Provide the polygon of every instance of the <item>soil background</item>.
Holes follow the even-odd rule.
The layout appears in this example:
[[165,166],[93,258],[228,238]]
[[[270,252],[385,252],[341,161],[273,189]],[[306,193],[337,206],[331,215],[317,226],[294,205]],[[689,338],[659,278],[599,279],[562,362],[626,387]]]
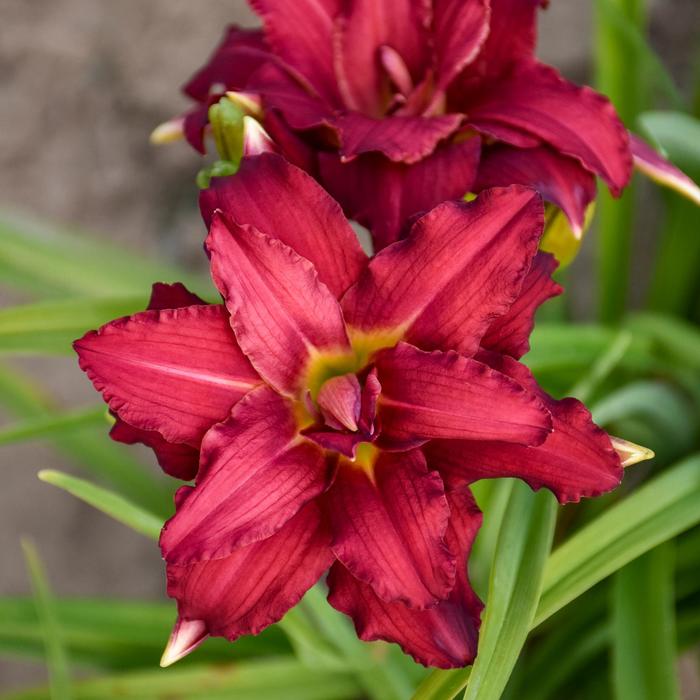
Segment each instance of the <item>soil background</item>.
[[[202,266],[201,244],[204,234],[196,206],[195,174],[201,165],[199,157],[183,144],[154,148],[147,141],[153,127],[187,106],[178,86],[205,60],[228,22],[256,23],[242,0],[0,0],[0,207],[91,233],[138,251],[192,267]],[[0,595],[27,594],[28,584],[19,543],[20,535],[28,535],[36,542],[57,595],[69,595],[160,598],[163,594],[164,578],[159,553],[152,544],[68,496],[36,480],[40,468],[75,469],[43,443],[0,448]],[[540,19],[540,56],[578,82],[591,81],[591,1],[555,0]],[[652,33],[657,50],[682,86],[688,83],[700,25],[700,4],[695,0],[654,2]],[[67,406],[94,403],[94,394],[74,362],[68,359],[34,359],[21,362]],[[569,290],[580,314],[585,317],[592,303],[589,280],[594,240],[587,241]],[[0,690],[41,682],[46,677],[41,665],[0,659]],[[683,673],[686,698],[700,698],[696,666],[689,660]],[[640,269],[653,250],[653,240],[642,226],[637,245]],[[0,305],[18,302],[22,298],[3,289],[0,279]]]

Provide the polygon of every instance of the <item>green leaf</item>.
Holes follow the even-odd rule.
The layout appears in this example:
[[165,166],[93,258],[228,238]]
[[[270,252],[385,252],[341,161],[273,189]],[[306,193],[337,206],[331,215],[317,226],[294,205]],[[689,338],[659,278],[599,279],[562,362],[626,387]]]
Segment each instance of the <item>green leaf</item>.
[[700,369],[700,331],[696,326],[677,318],[666,315],[647,312],[634,314],[626,321],[626,326],[639,335],[644,335],[657,347],[668,356],[671,361],[691,368]]
[[143,509],[121,496],[82,479],[54,470],[42,470],[38,475],[41,480],[64,490],[130,528],[154,540],[158,540],[163,524],[162,519]]
[[675,665],[675,636],[673,580],[673,548],[671,543],[665,543],[633,561],[615,574],[613,589],[613,675],[616,700],[673,700],[679,698]]
[[0,270],[12,270],[12,278],[3,278],[41,297],[55,293],[86,295],[92,297],[141,295],[149,293],[151,284],[156,281],[172,282],[182,281],[195,292],[205,291],[211,288],[203,277],[196,277],[175,266],[150,261],[143,254],[125,252],[124,248],[92,237],[68,233],[56,227],[24,217],[5,212],[0,214]]
[[492,569],[486,608],[480,633],[478,654],[472,668],[433,672],[417,689],[413,700],[426,700],[452,698],[466,686],[465,700],[497,700],[503,691],[526,638],[537,606],[543,569],[551,544],[556,514],[556,500],[547,490],[534,493],[522,482],[514,481],[500,530]]
[[[284,659],[270,659],[225,665],[190,667],[176,667],[165,670],[140,671],[86,680],[73,684],[74,700],[232,700],[311,700],[355,700],[362,692],[350,674],[310,669],[296,661]],[[39,689],[1,695],[1,700],[46,700],[46,689]]]
[[545,570],[542,594],[534,625],[539,624],[594,585],[644,553],[700,522],[700,455],[694,455],[653,479],[610,508],[576,533],[552,553]]
[[669,157],[669,159],[695,179],[700,179],[700,121],[686,113],[674,111],[650,111],[642,114],[638,117],[638,121],[644,132],[657,147]]
[[94,407],[31,419],[0,429],[0,446],[32,439],[51,437],[72,430],[95,426],[105,428],[108,424],[107,414],[104,406]]
[[[140,668],[157,667],[165,644],[170,634],[176,614],[175,602],[148,602],[111,599],[82,599],[55,599],[53,605],[64,643],[72,662],[86,667],[108,669]],[[32,598],[0,598],[0,655],[33,659],[44,659],[43,633]],[[233,645],[223,639],[210,639],[195,652],[179,662],[179,666],[212,662],[220,662],[267,654],[283,654],[291,651],[280,629],[275,626],[266,629],[260,635],[242,637]]]
[[146,307],[147,296],[112,298],[74,298],[28,304],[0,310],[0,352],[9,353],[28,353],[73,354],[72,343],[87,332],[121,316],[126,316],[141,311]]
[[33,591],[37,614],[41,624],[44,639],[46,663],[49,674],[51,700],[70,700],[73,696],[71,689],[71,683],[68,658],[64,647],[60,629],[56,616],[52,596],[44,570],[38,555],[32,543],[27,540],[22,540],[22,546],[28,571],[30,576]]
[[523,482],[516,482],[504,514],[493,565],[487,605],[480,635],[478,655],[472,669],[464,696],[465,700],[499,700],[527,637],[538,602],[544,565],[550,550],[556,517],[557,505],[553,495],[545,490],[535,494]]
[[[168,516],[172,510],[172,486],[134,457],[134,451],[112,441],[105,426],[84,427],[66,432],[53,432],[46,435],[60,451],[86,470],[113,485],[124,495],[139,505],[159,515]],[[27,420],[50,421],[61,415],[40,387],[14,366],[0,365],[0,404],[16,417]]]

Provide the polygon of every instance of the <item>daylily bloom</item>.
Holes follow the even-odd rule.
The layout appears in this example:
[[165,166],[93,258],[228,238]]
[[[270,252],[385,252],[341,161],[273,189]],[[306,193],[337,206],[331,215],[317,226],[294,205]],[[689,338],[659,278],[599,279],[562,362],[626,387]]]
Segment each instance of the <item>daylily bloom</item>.
[[[407,236],[368,260],[339,206],[312,178],[274,153],[245,158],[237,175],[216,179],[201,195],[212,277],[225,302],[206,306],[181,287],[158,286],[150,310],[110,323],[75,342],[81,365],[126,430],[140,431],[132,437],[182,448],[181,459],[199,451],[195,486],[185,485],[176,493],[176,513],[163,528],[160,545],[167,564],[168,594],[178,601],[179,619],[162,663],[172,663],[211,634],[234,640],[278,621],[326,571],[330,604],[352,617],[361,639],[394,641],[421,663],[442,667],[463,666],[475,657],[481,605],[469,584],[466,561],[481,518],[468,487],[479,478],[520,477],[534,488],[550,488],[563,504],[615,489],[622,477],[622,461],[608,435],[593,423],[587,409],[576,399],[555,400],[543,392],[519,358],[526,353],[536,307],[561,290],[551,279],[553,258],[536,250],[543,226],[543,201],[534,191],[520,186],[488,190],[472,202],[444,202],[416,221]],[[191,460],[181,476],[195,476]]]
[[[630,181],[633,163],[700,202],[700,189],[637,138],[631,139],[608,99],[588,88],[576,86],[534,57],[537,11],[543,0],[294,0],[249,0],[264,23],[261,31],[231,27],[210,60],[183,88],[199,105],[177,122],[191,144],[203,153],[209,107],[227,93],[248,113],[260,118],[286,158],[312,173],[343,206],[347,214],[371,230],[377,250],[396,240],[406,231],[412,217],[442,202],[491,187],[519,184],[535,187],[545,199],[564,211],[577,238],[583,233],[586,211],[596,194],[595,176],[601,177],[616,196]],[[169,140],[173,124],[164,128],[164,138]]]

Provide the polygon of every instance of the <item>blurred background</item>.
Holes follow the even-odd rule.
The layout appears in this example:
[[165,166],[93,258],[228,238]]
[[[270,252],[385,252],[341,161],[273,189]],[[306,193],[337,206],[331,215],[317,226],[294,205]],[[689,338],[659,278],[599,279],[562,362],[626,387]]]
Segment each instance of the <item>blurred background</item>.
[[[178,87],[204,61],[228,22],[255,23],[243,0],[120,0],[0,0],[0,208],[77,230],[194,270],[202,270],[203,229],[198,212],[194,177],[202,162],[184,143],[155,148],[148,143],[150,130],[188,105]],[[23,594],[30,589],[19,543],[20,535],[30,535],[38,546],[56,594],[69,595],[162,598],[165,579],[157,547],[77,500],[38,481],[35,473],[42,468],[74,469],[71,459],[61,457],[44,442],[30,442],[0,448],[0,596]],[[540,56],[578,82],[592,81],[591,3],[578,0],[556,0],[540,20]],[[700,2],[694,0],[652,3],[651,35],[653,46],[683,91],[690,91],[700,16]],[[47,387],[63,407],[94,404],[94,393],[72,358],[38,358],[12,361]],[[653,232],[661,200],[645,186],[646,214],[635,233],[632,299],[644,296],[644,272],[655,251]],[[574,267],[568,292],[579,318],[593,315],[593,231]],[[0,660],[0,689],[42,681],[43,667],[28,662]],[[0,281],[0,306],[27,300]],[[689,667],[685,682],[687,698],[700,698],[700,685]]]

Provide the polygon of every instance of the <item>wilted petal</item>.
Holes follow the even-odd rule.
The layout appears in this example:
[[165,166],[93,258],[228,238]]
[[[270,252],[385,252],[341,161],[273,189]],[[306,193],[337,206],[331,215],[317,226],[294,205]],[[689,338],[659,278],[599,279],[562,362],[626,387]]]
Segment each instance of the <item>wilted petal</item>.
[[338,102],[338,93],[333,64],[333,31],[334,21],[342,6],[342,0],[295,0],[291,2],[284,0],[250,0],[250,4],[263,21],[265,33],[265,39],[276,55],[304,76],[323,97],[332,102]]
[[80,358],[80,365],[113,411],[130,424],[140,429],[158,431],[168,442],[182,442],[196,445],[207,430],[215,423],[225,418],[234,404],[261,380],[240,349],[230,328],[226,310],[220,305],[203,306],[197,305],[178,309],[148,311],[114,321],[76,341],[74,347]]
[[576,160],[562,155],[546,146],[525,149],[511,147],[503,143],[483,150],[477,178],[474,189],[478,192],[487,188],[518,184],[533,187],[548,201],[562,209],[567,216],[576,235],[580,237],[584,227],[587,208],[596,196],[596,184],[594,175],[579,164]]
[[515,186],[510,188],[490,190],[481,194],[474,202],[448,202],[441,204],[415,223],[407,239],[397,242],[374,257],[356,285],[343,297],[343,309],[349,325],[363,333],[400,332],[406,340],[425,349],[454,349],[466,355],[474,354],[482,336],[494,319],[506,313],[516,298],[536,252],[544,221],[542,201],[533,190]]
[[337,609],[352,617],[359,637],[366,641],[382,640],[397,643],[420,664],[445,668],[463,667],[471,663],[475,658],[482,605],[470,586],[467,574],[467,563],[473,540],[481,523],[481,514],[467,491],[447,493],[451,514],[445,539],[451,551],[457,555],[458,565],[455,585],[448,598],[426,610],[416,610],[400,602],[386,602],[379,598],[372,588],[356,578],[340,563],[334,564],[328,576],[329,602]]
[[533,328],[535,314],[540,305],[548,299],[562,293],[563,289],[551,277],[558,264],[551,254],[539,252],[534,259],[531,267],[524,281],[518,297],[506,313],[493,322],[481,340],[482,348],[509,355],[517,359],[529,351],[529,338]]
[[140,443],[153,449],[158,463],[165,473],[175,478],[189,481],[195,477],[198,469],[199,459],[199,450],[187,444],[179,443],[172,443],[165,440],[159,432],[138,429],[117,418],[115,423],[110,432],[110,437],[115,441],[130,445]]
[[[503,442],[469,441],[433,441],[424,448],[429,464],[440,472],[450,486],[454,487],[485,478],[514,477],[523,479],[534,489],[545,487],[551,490],[562,503],[579,501],[583,497],[598,496],[618,486],[622,478],[622,465],[608,435],[592,422],[590,413],[581,402],[570,397],[557,402],[539,389],[539,394],[552,415],[553,430],[542,445],[535,447],[524,447]],[[482,358],[533,391],[537,391],[537,386],[532,376],[524,366],[508,357],[484,353]]]
[[340,296],[355,282],[367,259],[339,205],[308,175],[279,156],[265,153],[259,157],[244,159],[237,174],[226,178],[214,178],[209,189],[201,191],[200,206],[206,224],[210,225],[214,210],[219,209],[233,221],[242,225],[250,225],[272,238],[277,238],[305,258],[314,264],[320,279],[336,296]]
[[227,28],[225,35],[205,66],[197,72],[183,88],[185,93],[199,102],[206,102],[211,92],[222,92],[226,89],[237,90],[244,88],[248,79],[258,67],[270,57],[261,31],[242,29],[235,24]]
[[458,199],[470,191],[475,180],[481,145],[479,138],[472,138],[458,143],[442,144],[429,156],[411,165],[392,162],[379,154],[365,154],[348,163],[342,163],[338,156],[324,153],[320,154],[321,179],[324,185],[343,206],[348,216],[369,228],[377,251],[398,239],[410,218],[429,210],[446,199]]
[[166,523],[161,536],[161,546],[165,558],[171,563],[182,564],[228,556],[234,549],[270,536],[286,523],[302,506],[325,490],[330,480],[324,452],[311,442],[300,437],[290,403],[268,387],[260,387],[238,403],[227,420],[211,429],[202,442],[200,471],[195,488],[179,507],[176,515]]
[[339,305],[329,289],[320,281],[313,265],[278,239],[265,235],[249,225],[242,226],[227,220],[220,212],[215,212],[206,245],[211,257],[212,277],[222,294],[231,313],[230,321],[240,345],[253,365],[267,382],[283,393],[294,394],[299,390],[311,357],[321,351],[337,352],[349,350],[349,346]]
[[633,134],[629,134],[635,167],[653,180],[678,192],[700,206],[700,188],[693,180],[663,157],[639,137]]
[[[567,81],[549,66],[533,62],[520,65],[503,79],[489,83],[469,98],[470,103],[467,109],[469,126],[489,132],[500,126],[524,132],[538,138],[563,154],[576,159],[585,167],[604,179],[614,194],[618,194],[629,182],[632,166],[628,134],[608,99],[588,87],[581,87]],[[509,140],[503,133],[502,138]]]
[[444,541],[449,512],[441,480],[437,474],[428,472],[423,455],[419,450],[397,454],[382,453],[373,465],[366,468],[342,459],[335,481],[327,496],[327,509],[333,532],[332,548],[335,555],[356,577],[370,584],[381,600],[392,601],[400,600],[413,607],[424,608],[447,596],[454,585],[455,575],[455,560]]
[[382,438],[398,441],[426,440],[432,438],[447,438],[501,440],[527,445],[541,445],[551,430],[551,417],[539,398],[512,379],[478,361],[464,357],[454,352],[425,352],[405,343],[399,343],[398,347],[379,353],[376,363],[382,390],[379,400],[379,415],[382,425]]
[[232,641],[243,635],[260,633],[267,626],[277,621],[302,598],[303,594],[316,582],[331,562],[330,535],[320,518],[318,507],[312,502],[304,508],[273,536],[234,551],[227,557],[186,566],[168,565],[168,595],[178,600],[178,610],[180,618],[203,621],[209,634],[224,637]]
[[342,159],[349,160],[361,154],[374,151],[383,153],[386,157],[395,162],[414,163],[433,153],[439,142],[449,137],[458,129],[463,118],[461,114],[450,114],[433,117],[407,116],[389,116],[379,119],[372,118],[357,112],[349,112],[342,115],[335,121],[341,136],[340,154]]
[[380,60],[381,46],[388,45],[400,55],[415,81],[425,64],[427,43],[425,6],[412,0],[356,0],[351,3],[346,3],[345,12],[336,24],[335,55],[336,74],[342,97],[347,107],[371,116],[379,117],[383,115],[386,105],[385,90],[389,81]]
[[[490,0],[433,0],[433,22],[435,62],[437,80],[436,90],[445,90],[460,71],[474,61],[489,33]],[[518,33],[523,30],[519,26]]]

